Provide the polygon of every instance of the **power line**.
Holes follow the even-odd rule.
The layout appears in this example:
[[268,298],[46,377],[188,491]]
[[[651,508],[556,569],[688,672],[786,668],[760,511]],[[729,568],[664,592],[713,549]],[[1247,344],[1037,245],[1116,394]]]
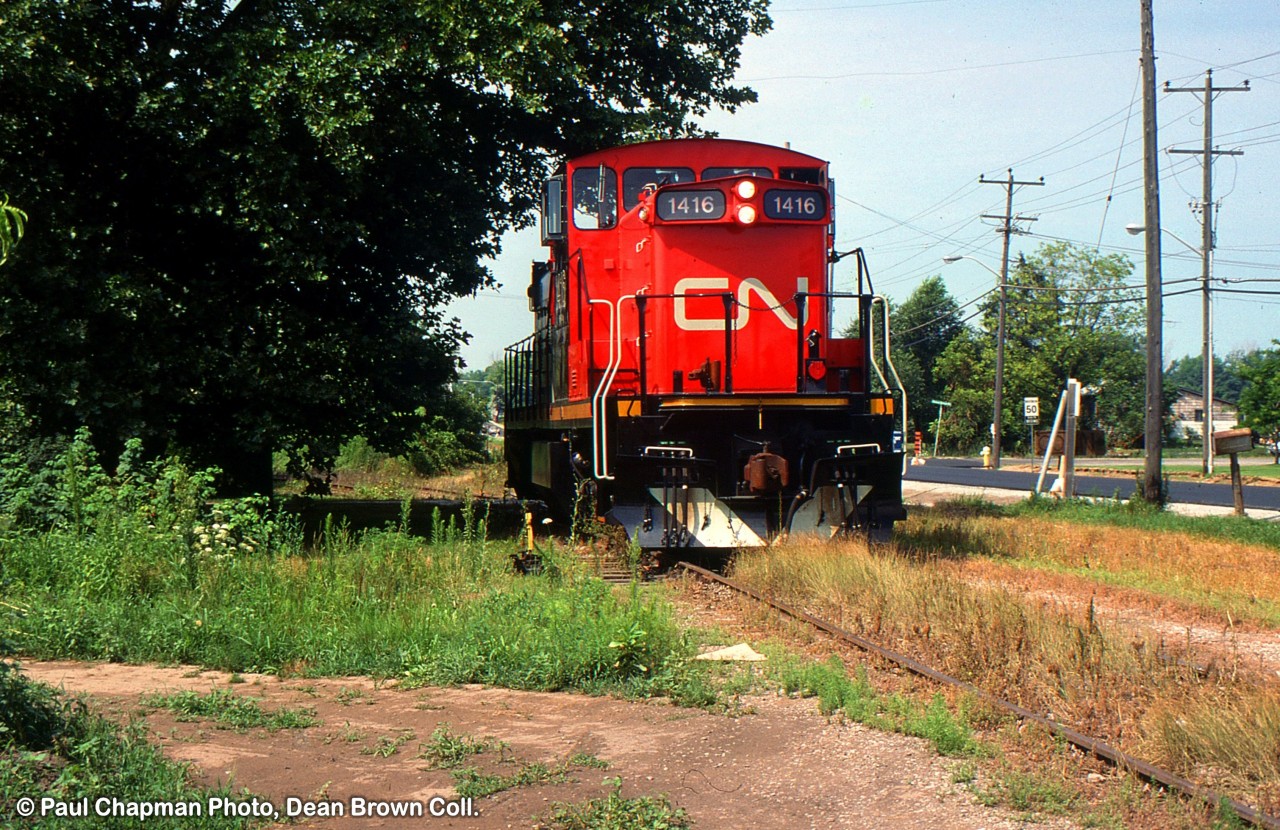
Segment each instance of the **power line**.
[[996,63],[925,70],[872,71],[827,75],[789,75],[742,79],[742,83],[755,83],[784,80],[841,80],[860,77],[916,77],[1026,65],[1040,63],[1119,54],[1131,54],[1132,50],[1127,49],[1044,57]]

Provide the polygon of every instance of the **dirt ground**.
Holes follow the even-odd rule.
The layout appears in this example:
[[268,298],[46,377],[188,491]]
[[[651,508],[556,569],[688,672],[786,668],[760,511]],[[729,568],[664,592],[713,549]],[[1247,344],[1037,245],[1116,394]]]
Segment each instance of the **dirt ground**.
[[[980,806],[969,787],[952,782],[954,762],[939,757],[925,742],[821,717],[812,701],[763,696],[743,701],[747,714],[736,717],[680,708],[661,701],[632,702],[570,694],[533,693],[476,687],[404,689],[363,679],[286,679],[248,674],[237,684],[225,673],[188,668],[34,661],[23,666],[31,677],[91,698],[94,709],[121,720],[142,717],[167,756],[193,764],[198,778],[208,783],[229,781],[267,800],[284,814],[290,798],[352,807],[354,798],[429,803],[434,796],[456,799],[450,775],[419,756],[422,747],[442,725],[454,735],[505,741],[510,759],[557,764],[579,753],[607,762],[609,768],[573,767],[568,782],[517,787],[474,802],[476,815],[468,818],[301,818],[297,826],[324,828],[428,826],[474,830],[535,827],[556,802],[578,802],[608,793],[605,777],[620,776],[626,796],[665,794],[688,812],[698,830],[738,830],[742,828],[966,828],[1069,827],[1062,819],[1039,825],[1007,811]],[[178,722],[170,712],[139,706],[141,696],[154,692],[227,690],[261,699],[264,710],[284,706],[313,708],[320,724],[304,729],[234,731],[209,722]],[[495,771],[515,770],[515,763],[500,764],[495,750],[485,762]],[[395,753],[376,752],[407,733]]]

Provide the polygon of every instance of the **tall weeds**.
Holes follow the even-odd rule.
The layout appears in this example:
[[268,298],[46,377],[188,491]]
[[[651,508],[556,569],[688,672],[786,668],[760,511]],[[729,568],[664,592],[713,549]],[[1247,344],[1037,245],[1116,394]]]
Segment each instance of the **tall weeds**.
[[694,649],[677,628],[669,607],[656,599],[615,594],[606,584],[558,568],[548,577],[515,577],[508,545],[488,540],[484,512],[469,507],[460,523],[436,521],[430,541],[411,537],[396,527],[357,535],[331,526],[312,549],[304,548],[299,528],[258,502],[207,503],[209,478],[171,462],[123,467],[111,476],[87,458],[55,476],[60,500],[49,500],[46,523],[12,527],[0,537],[0,580],[12,611],[0,621],[14,649],[33,656],[191,662],[227,670],[314,674],[372,674],[435,683],[482,682],[519,688],[604,690],[706,697],[705,688],[684,662]]
[[805,608],[869,638],[912,655],[988,691],[1119,744],[1125,750],[1167,765],[1190,777],[1207,778],[1232,793],[1275,810],[1280,789],[1280,699],[1274,690],[1199,676],[1171,643],[1162,643],[1158,637],[1119,629],[1098,619],[1090,602],[1065,610],[999,587],[970,584],[942,555],[924,555],[916,536],[907,552],[896,549],[872,551],[857,543],[823,546],[787,546],[737,559],[735,576],[758,589]]

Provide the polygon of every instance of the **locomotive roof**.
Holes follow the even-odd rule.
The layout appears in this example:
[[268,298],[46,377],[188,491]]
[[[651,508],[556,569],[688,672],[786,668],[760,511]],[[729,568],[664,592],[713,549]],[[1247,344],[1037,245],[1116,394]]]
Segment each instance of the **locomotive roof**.
[[773,163],[802,166],[826,166],[827,162],[819,158],[782,147],[741,140],[713,138],[688,138],[644,142],[604,149],[568,160],[568,165],[574,167],[603,164],[617,168],[626,165],[647,165],[671,164],[679,161],[689,164],[701,165],[705,164],[742,165]]

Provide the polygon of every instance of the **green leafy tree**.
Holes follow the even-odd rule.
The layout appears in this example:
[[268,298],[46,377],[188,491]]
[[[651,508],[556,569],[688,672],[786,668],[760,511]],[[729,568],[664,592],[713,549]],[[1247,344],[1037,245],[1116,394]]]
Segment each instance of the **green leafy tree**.
[[1260,433],[1267,436],[1280,434],[1280,340],[1273,341],[1275,348],[1255,352],[1252,359],[1239,370],[1244,382],[1239,401],[1240,414],[1244,423]]
[[13,197],[41,218],[5,270],[6,301],[0,309],[0,364],[6,394],[28,414],[35,434],[68,434],[88,424],[106,459],[137,435],[152,452],[180,450],[197,465],[220,464],[233,490],[268,487],[272,449],[288,451],[294,468],[327,467],[346,438],[362,434],[381,450],[402,451],[423,428],[422,411],[438,411],[459,366],[457,345],[466,335],[441,311],[449,300],[493,282],[479,261],[497,251],[502,233],[528,223],[539,183],[553,159],[629,139],[694,133],[692,120],[714,106],[733,109],[755,97],[731,82],[745,36],[767,30],[766,0],[581,4],[475,0],[295,3],[266,0],[223,2],[116,0],[6,0],[0,30],[0,179],[18,184]]
[[22,237],[24,233],[27,217],[24,212],[9,203],[9,197],[0,195],[0,264],[4,263],[8,258],[11,251]]
[[[958,305],[939,276],[930,276],[923,281],[902,304],[890,303],[891,348],[894,365],[908,395],[910,429],[923,431],[932,437],[932,423],[936,418],[936,409],[931,409],[929,401],[939,397],[944,387],[934,379],[934,369],[939,357],[950,343],[964,331]],[[850,323],[843,332],[844,337],[858,337],[857,323]],[[882,350],[878,336],[873,347],[878,360]]]
[[[1005,445],[1025,448],[1027,437],[1022,415],[1022,397],[1040,397],[1043,411],[1051,412],[1068,378],[1075,378],[1096,395],[1096,416],[1080,426],[1098,426],[1106,432],[1109,446],[1131,446],[1142,437],[1144,413],[1143,309],[1140,292],[1125,287],[1133,265],[1122,255],[1102,256],[1089,249],[1064,243],[1043,244],[1033,255],[1020,259],[1010,273],[1007,294],[1004,405],[1000,424]],[[994,372],[998,300],[994,293],[984,304],[980,330],[967,329],[946,348],[936,363],[935,378],[954,405],[943,424],[942,439],[951,446],[970,451],[988,442]]]
[[[1241,371],[1251,360],[1254,353],[1241,350],[1229,353],[1225,358],[1214,355],[1214,397],[1234,403],[1238,402],[1244,383]],[[1165,385],[1178,389],[1185,389],[1198,393],[1203,393],[1203,355],[1192,355],[1173,360],[1165,372]]]
[[957,303],[947,290],[941,276],[932,276],[925,279],[894,312],[891,321],[894,351],[903,353],[901,358],[895,356],[895,362],[901,374],[905,363],[909,372],[903,379],[912,403],[910,416],[915,428],[932,436],[932,423],[936,418],[936,409],[929,402],[943,395],[944,387],[936,378],[934,370],[940,357],[964,328]]

